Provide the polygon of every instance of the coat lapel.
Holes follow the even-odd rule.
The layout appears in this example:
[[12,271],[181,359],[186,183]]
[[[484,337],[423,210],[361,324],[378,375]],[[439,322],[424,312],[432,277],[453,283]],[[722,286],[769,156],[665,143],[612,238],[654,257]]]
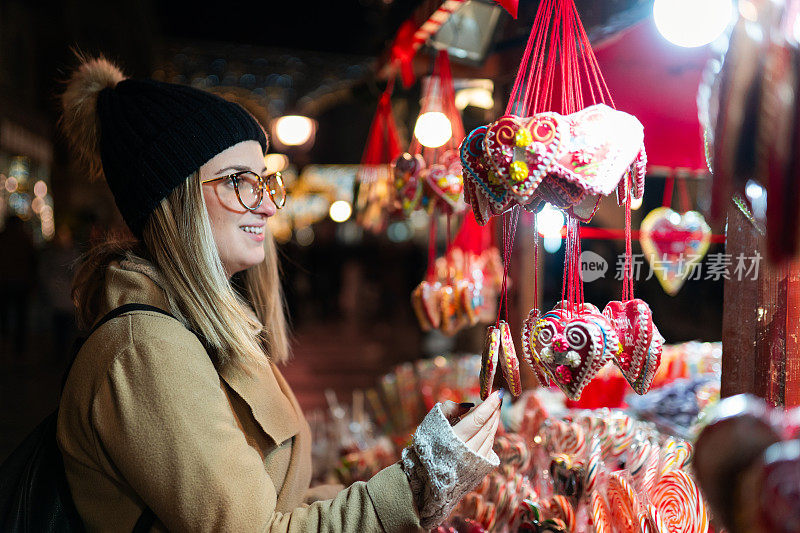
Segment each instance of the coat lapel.
[[254,418],[263,431],[279,445],[298,434],[303,426],[300,412],[282,389],[276,377],[273,365],[269,363],[265,365],[250,364],[245,370],[237,364],[229,364],[220,369],[219,374],[232,389],[247,403],[251,410]]

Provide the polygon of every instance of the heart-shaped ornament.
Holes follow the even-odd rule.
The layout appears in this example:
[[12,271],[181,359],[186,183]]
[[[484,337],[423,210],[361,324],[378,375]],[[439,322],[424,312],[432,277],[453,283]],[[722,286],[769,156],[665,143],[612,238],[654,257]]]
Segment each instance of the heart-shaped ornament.
[[500,321],[500,333],[502,353],[499,358],[505,379],[510,392],[515,398],[521,395],[522,389],[521,380],[519,370],[519,362],[516,354],[516,350],[508,323],[504,321]]
[[491,393],[501,347],[501,334],[500,329],[494,326],[490,326],[487,330],[482,357],[481,369],[479,378],[480,386],[480,395],[482,400],[486,400]]
[[392,167],[396,192],[402,209],[407,215],[417,209],[421,202],[423,190],[423,182],[421,174],[425,168],[425,162],[420,154],[412,155],[408,153],[403,153],[393,162]]
[[435,164],[430,167],[425,175],[426,184],[433,201],[428,206],[431,210],[437,205],[443,208],[447,213],[453,213],[459,210],[460,199],[463,191],[460,163],[457,172],[453,165],[448,166],[441,164]]
[[527,203],[538,186],[547,173],[550,166],[560,154],[562,139],[567,133],[566,124],[562,116],[556,113],[541,113],[529,118],[524,118],[513,115],[506,115],[489,125],[484,140],[484,148],[489,164],[505,187],[516,199],[520,203]]
[[483,224],[493,215],[499,214],[505,211],[509,205],[508,193],[489,166],[484,149],[484,140],[488,127],[482,126],[472,131],[462,142],[459,152],[462,165],[465,187],[470,187],[471,204],[476,215],[476,219]]
[[438,292],[440,288],[439,283],[430,283],[424,280],[412,291],[411,298],[412,307],[423,331],[439,328],[441,319],[440,299]]
[[644,152],[643,143],[644,136],[642,124],[632,115],[612,109],[604,104],[596,104],[565,117],[569,125],[569,136],[564,139],[564,148],[552,166],[550,171],[567,181],[575,183],[588,193],[598,195],[607,195],[614,191],[630,167],[636,163]]
[[653,339],[644,362],[642,370],[638,379],[630,385],[637,394],[643,395],[649,391],[659,366],[665,340],[661,335],[656,326],[653,324]]
[[617,201],[618,205],[623,206],[626,198],[626,192],[625,187],[626,183],[626,179],[630,185],[632,199],[642,199],[644,190],[644,183],[647,165],[647,157],[643,147],[629,169],[628,177],[625,179],[621,180],[617,188]]
[[650,212],[642,221],[640,231],[640,242],[645,256],[665,292],[670,295],[676,295],[692,271],[692,267],[701,261],[708,249],[711,237],[711,230],[700,212],[691,211],[681,214],[668,207],[659,207]]
[[535,326],[540,316],[539,310],[534,308],[530,310],[528,316],[523,323],[522,332],[522,340],[523,356],[526,363],[530,366],[542,387],[549,387],[549,379],[544,369],[543,364],[538,358],[534,350],[534,340],[532,336]]
[[617,348],[618,342],[616,335],[607,319],[598,313],[590,312],[569,313],[566,309],[556,308],[542,316],[536,323],[531,334],[534,355],[547,374],[570,399],[575,400],[579,399],[583,389],[611,357],[612,350]]
[[[647,372],[654,376],[660,359],[660,347],[656,347],[660,337],[653,323],[652,312],[648,304],[641,299],[633,299],[625,302],[613,301],[604,308],[603,314],[611,323],[617,335],[620,345],[619,349],[613,356],[615,364],[619,367],[624,377],[639,395],[646,393],[652,381],[652,377],[648,380],[644,379]],[[653,356],[658,358],[653,369]],[[663,337],[660,342],[663,346]]]

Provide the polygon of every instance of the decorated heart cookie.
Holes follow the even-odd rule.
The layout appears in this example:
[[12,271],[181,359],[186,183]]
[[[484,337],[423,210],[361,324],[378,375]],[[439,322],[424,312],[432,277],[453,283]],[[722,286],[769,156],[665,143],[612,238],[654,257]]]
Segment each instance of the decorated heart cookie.
[[440,164],[434,164],[429,168],[425,174],[425,183],[429,192],[430,199],[429,203],[426,207],[431,211],[436,206],[440,207],[446,212],[452,213],[457,212],[463,209],[463,205],[460,201],[463,190],[463,185],[460,164],[456,166]]
[[617,348],[618,342],[616,335],[607,319],[597,312],[583,312],[570,315],[566,309],[557,308],[543,315],[536,323],[531,334],[534,358],[549,376],[570,399],[577,400],[583,389],[610,358],[613,350]]
[[438,292],[438,283],[432,284],[424,280],[412,291],[411,300],[414,311],[420,325],[425,332],[432,328],[437,329],[440,325],[441,319],[441,315]]
[[492,391],[492,386],[498,362],[499,354],[501,347],[501,330],[491,325],[487,330],[484,348],[482,354],[482,360],[480,376],[480,394],[482,401],[486,399]]
[[615,110],[603,104],[596,104],[565,117],[569,125],[569,137],[564,142],[565,148],[551,167],[551,172],[566,180],[574,183],[590,194],[607,195],[614,191],[631,165],[637,162],[643,150],[643,126],[636,118],[629,114]]
[[645,257],[650,263],[654,273],[667,294],[673,295],[677,293],[692,272],[693,266],[701,261],[708,249],[712,232],[704,218],[699,212],[691,211],[681,214],[667,207],[659,207],[650,212],[641,222],[640,241]]
[[632,384],[637,381],[645,368],[646,359],[649,353],[653,338],[654,326],[651,311],[647,303],[639,299],[635,299],[624,302],[616,301],[609,302],[603,313],[612,324],[620,342],[620,349],[614,356],[614,361],[628,382]]
[[511,393],[514,397],[518,397],[522,393],[522,388],[519,370],[519,363],[509,325],[504,321],[500,321],[500,331],[502,354],[500,354],[500,362],[507,385]]
[[466,193],[472,201],[470,202],[477,220],[483,225],[492,216],[504,212],[509,206],[508,194],[502,184],[491,169],[484,150],[484,140],[488,127],[482,126],[472,131],[462,142],[459,152],[462,165],[465,188],[469,188],[470,192]]
[[665,340],[660,334],[655,325],[653,325],[653,339],[651,343],[640,375],[636,381],[630,384],[634,391],[641,395],[645,394],[650,388],[660,364],[661,357]]
[[549,168],[560,154],[563,137],[567,134],[566,124],[562,116],[556,113],[541,113],[529,118],[523,118],[507,114],[488,126],[484,141],[484,148],[489,165],[495,172],[505,188],[521,204],[527,203],[536,189],[547,174]]
[[418,208],[422,200],[423,186],[422,173],[425,168],[425,162],[421,155],[412,155],[408,153],[403,153],[392,163],[395,187],[401,207],[406,214],[409,214]]
[[549,387],[549,379],[543,369],[543,365],[538,359],[533,348],[534,344],[534,340],[532,336],[535,326],[540,317],[540,313],[538,309],[531,309],[527,318],[523,323],[522,332],[522,342],[523,356],[526,363],[530,366],[542,387]]

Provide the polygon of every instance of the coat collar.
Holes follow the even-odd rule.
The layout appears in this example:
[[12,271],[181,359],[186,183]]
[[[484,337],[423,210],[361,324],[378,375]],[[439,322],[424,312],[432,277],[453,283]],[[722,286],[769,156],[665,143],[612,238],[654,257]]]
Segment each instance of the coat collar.
[[[275,366],[270,361],[260,365],[255,363],[230,363],[218,369],[219,375],[249,406],[256,421],[263,431],[278,444],[300,433],[305,423],[301,410],[289,387]],[[128,303],[140,303],[152,305],[168,311],[170,306],[160,275],[152,264],[139,258],[129,257],[123,261],[110,263],[106,275],[103,315],[115,308]]]

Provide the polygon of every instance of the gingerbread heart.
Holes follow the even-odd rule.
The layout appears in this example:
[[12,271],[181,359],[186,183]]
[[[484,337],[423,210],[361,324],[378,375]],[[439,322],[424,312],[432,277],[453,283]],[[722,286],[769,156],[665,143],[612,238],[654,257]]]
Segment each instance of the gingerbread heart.
[[411,297],[412,307],[420,325],[425,332],[432,328],[436,329],[440,326],[441,315],[438,291],[440,287],[438,283],[432,284],[426,281],[422,281],[412,292]]
[[643,143],[643,126],[634,116],[611,108],[603,104],[596,104],[565,117],[570,133],[564,140],[564,148],[549,170],[562,179],[574,183],[588,193],[598,195],[607,195],[616,189],[631,165],[637,163],[644,152]]
[[486,399],[492,391],[492,387],[498,362],[499,354],[501,347],[501,340],[500,329],[490,326],[487,330],[482,357],[481,369],[479,378],[480,384],[480,394],[482,401]]
[[489,125],[484,140],[484,148],[489,164],[508,191],[522,204],[527,203],[536,189],[547,174],[549,168],[560,154],[563,138],[568,134],[567,125],[562,116],[556,113],[541,113],[529,118],[524,118],[513,115],[506,115]]
[[530,366],[542,387],[549,387],[549,379],[544,369],[542,364],[539,360],[534,351],[534,340],[532,336],[536,323],[540,316],[539,310],[534,308],[530,310],[528,316],[523,323],[522,334],[522,341],[523,357],[526,363]]
[[392,165],[395,187],[400,204],[404,212],[409,214],[418,208],[421,202],[423,190],[423,182],[421,174],[425,168],[425,162],[420,154],[412,155],[408,153],[403,153],[394,161]]
[[476,211],[476,220],[487,220],[493,215],[499,214],[505,211],[509,205],[508,193],[489,166],[484,149],[484,140],[488,127],[482,126],[472,131],[462,142],[459,152],[462,165],[465,188],[468,183],[471,189],[470,196],[476,200],[480,197],[483,201],[483,205],[476,205],[475,200],[471,203],[473,210],[480,209],[480,215]]
[[653,325],[653,339],[644,362],[642,370],[637,380],[631,384],[632,389],[638,394],[642,395],[647,393],[651,386],[659,366],[665,340],[660,334],[655,325]]
[[463,185],[461,173],[461,167],[459,162],[457,171],[453,165],[435,164],[431,166],[426,175],[426,184],[434,201],[429,207],[437,205],[450,214],[463,210],[463,205],[460,201],[463,190]]
[[651,311],[647,303],[639,299],[633,299],[625,302],[617,301],[610,301],[602,312],[612,324],[620,342],[620,349],[614,356],[615,363],[620,369],[627,381],[632,384],[638,380],[644,368],[653,338],[654,325]]
[[557,308],[545,314],[536,322],[531,335],[535,359],[549,376],[570,399],[577,400],[580,396],[583,389],[611,357],[611,347],[616,348],[618,341],[611,325],[602,315],[591,312],[584,312],[571,314],[565,309]]
[[510,392],[515,398],[521,395],[522,389],[521,380],[519,370],[519,363],[509,325],[504,321],[500,321],[500,333],[502,353],[499,358],[505,379]]
[[701,213],[692,210],[681,214],[667,207],[659,207],[650,212],[642,221],[640,231],[640,243],[646,259],[650,262],[654,273],[667,294],[675,295],[692,272],[694,265],[700,262],[708,249],[712,232]]
[[[629,180],[632,198],[639,199],[643,198],[645,174],[646,176],[647,157],[643,147],[629,169],[627,180]],[[626,198],[625,179],[620,181],[617,190],[617,201],[618,205],[623,206]]]

